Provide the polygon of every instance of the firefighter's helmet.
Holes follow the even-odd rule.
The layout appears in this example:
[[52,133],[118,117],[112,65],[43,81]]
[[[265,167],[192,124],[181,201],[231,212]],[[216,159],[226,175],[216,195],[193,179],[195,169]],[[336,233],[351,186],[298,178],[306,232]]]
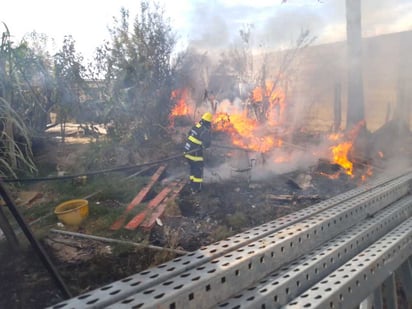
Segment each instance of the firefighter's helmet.
[[213,115],[209,112],[207,112],[203,114],[202,119],[203,120],[208,122],[212,122]]

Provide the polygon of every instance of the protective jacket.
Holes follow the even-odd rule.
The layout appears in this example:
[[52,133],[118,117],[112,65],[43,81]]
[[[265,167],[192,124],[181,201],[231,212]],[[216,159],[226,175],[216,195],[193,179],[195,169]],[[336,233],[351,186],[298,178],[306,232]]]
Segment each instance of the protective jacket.
[[194,161],[203,161],[203,153],[202,149],[210,147],[211,141],[211,133],[210,126],[211,128],[210,122],[204,121],[202,120],[190,129],[185,145],[185,152],[184,156],[189,160]]

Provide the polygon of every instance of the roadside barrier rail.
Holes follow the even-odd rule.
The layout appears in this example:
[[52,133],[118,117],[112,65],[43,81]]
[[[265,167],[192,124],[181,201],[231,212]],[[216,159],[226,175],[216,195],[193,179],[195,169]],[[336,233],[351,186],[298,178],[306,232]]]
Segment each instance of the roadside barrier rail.
[[[222,306],[228,298],[252,286],[278,269],[282,268],[293,260],[299,259],[340,235],[346,235],[348,229],[356,229],[357,224],[376,216],[386,207],[393,204],[393,210],[400,206],[395,202],[409,195],[412,173],[408,172],[398,176],[382,177],[360,187],[286,216],[185,255],[158,266],[57,304],[50,308],[170,308],[198,308]],[[390,210],[395,221],[400,219],[399,211]],[[338,264],[334,264],[327,269],[336,268]],[[406,213],[410,216],[409,209]],[[351,254],[356,253],[352,249]]]

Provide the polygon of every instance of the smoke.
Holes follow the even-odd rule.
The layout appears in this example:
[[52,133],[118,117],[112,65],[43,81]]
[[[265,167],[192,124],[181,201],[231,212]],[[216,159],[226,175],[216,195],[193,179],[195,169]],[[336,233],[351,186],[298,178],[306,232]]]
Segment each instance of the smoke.
[[230,35],[228,25],[226,22],[224,13],[219,6],[211,6],[210,3],[198,3],[195,7],[193,13],[189,32],[191,33],[190,41],[190,45],[200,48],[217,48],[225,46],[228,44]]
[[[251,25],[250,47],[267,54],[268,67],[263,75],[267,77],[276,77],[279,65],[275,60],[276,55],[270,51],[287,50],[296,44],[296,40],[302,31],[308,30],[311,36],[317,37],[316,41],[293,61],[293,70],[285,75],[288,89],[286,107],[288,113],[288,128],[312,130],[319,132],[330,131],[334,124],[334,104],[338,99],[341,103],[341,128],[345,127],[348,96],[346,33],[346,12],[345,1],[298,1],[288,1],[285,5],[278,1],[261,1],[254,3],[239,0],[235,6],[230,1],[216,0],[207,2],[193,2],[194,8],[191,13],[190,39],[192,47],[199,47],[211,54],[214,50],[219,49],[219,53],[225,48],[229,49],[240,42],[239,30]],[[407,53],[412,47],[412,32],[404,32],[412,29],[412,2],[405,0],[392,1],[388,0],[362,0],[362,5],[363,67],[365,114],[368,129],[374,132],[395,116],[404,118],[410,115],[407,102],[412,101],[412,93],[410,87],[412,76],[412,63]],[[250,168],[253,179],[261,179],[270,175],[286,173],[298,169],[306,169],[317,164],[318,160],[324,158],[330,159],[330,145],[325,141],[304,150],[286,146],[262,155],[249,153],[256,164]],[[249,82],[261,81],[254,76],[244,83],[243,78],[239,84],[239,91],[233,95],[241,98],[218,97],[221,106],[225,106],[229,114],[245,102],[244,92],[250,92]],[[223,179],[240,176],[233,161],[205,171],[206,180]],[[393,140],[399,138],[399,133],[392,130],[388,137],[380,135],[370,154],[374,157],[378,151],[389,149],[399,149],[398,145],[393,145]],[[400,170],[406,166],[410,160],[401,160],[406,156],[404,151],[402,156],[397,156],[398,160],[388,161],[388,169]],[[221,81],[209,80],[207,86],[223,86]],[[388,106],[391,106],[391,117],[387,117]],[[243,161],[242,165],[248,167],[249,162]],[[255,62],[254,70],[260,70]],[[289,160],[282,160],[285,156]]]
[[300,8],[292,7],[290,8],[283,8],[280,10],[273,10],[273,14],[264,21],[258,29],[258,40],[262,46],[272,49],[287,49],[292,47],[302,31],[308,30],[316,36],[320,35],[321,30],[324,26],[322,24],[322,18],[316,10],[305,11]]
[[[205,182],[216,182],[224,180],[241,179],[256,181],[266,180],[274,175],[280,175],[301,170],[302,171],[307,171],[316,166],[320,159],[331,160],[331,149],[333,142],[325,138],[315,145],[301,146],[289,144],[273,150],[267,153],[262,153],[243,150],[231,151],[233,155],[222,164],[212,167],[205,168]],[[217,151],[215,150],[212,145],[212,151]]]
[[[239,30],[248,25],[254,25],[254,45],[273,49],[288,48],[302,30],[309,30],[313,36],[318,37],[316,44],[322,44],[346,40],[346,14],[345,1],[289,1],[282,4],[282,1],[260,1],[252,3],[248,1],[237,1],[235,6],[231,1],[217,0],[208,2],[202,1],[193,2],[189,22],[189,39],[192,46],[209,49],[222,48],[227,47],[239,38]],[[362,20],[363,36],[372,36],[412,29],[412,3],[408,0],[399,0],[395,1],[387,0],[364,0],[361,2],[362,8]]]

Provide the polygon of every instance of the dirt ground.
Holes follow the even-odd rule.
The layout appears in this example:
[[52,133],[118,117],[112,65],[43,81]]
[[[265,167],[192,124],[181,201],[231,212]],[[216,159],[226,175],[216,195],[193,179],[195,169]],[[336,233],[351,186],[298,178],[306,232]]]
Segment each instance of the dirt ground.
[[[274,177],[263,182],[230,181],[205,185],[203,191],[195,196],[190,194],[188,188],[184,188],[176,200],[175,209],[166,213],[151,231],[149,237],[150,243],[155,246],[173,247],[180,250],[191,251],[208,244],[305,207],[354,187],[354,183],[344,176],[336,180],[334,185],[324,189],[324,184],[329,181],[323,176],[314,177],[311,182],[311,187],[305,190],[299,189],[297,183],[292,180],[295,175],[290,175],[279,177]],[[141,271],[151,266],[162,263],[177,256],[172,253],[105,243],[50,233],[40,241],[72,295],[78,295]],[[0,308],[42,308],[61,302],[64,297],[34,251],[28,246],[20,252],[14,253],[7,249],[1,250],[0,261],[2,268],[0,279],[3,295],[9,295],[0,299]]]
[[[267,177],[261,180],[252,180],[242,177],[207,183],[201,193],[193,196],[186,186],[151,231],[145,237],[145,241],[154,246],[171,248],[183,251],[192,251],[206,245],[298,210],[359,186],[360,179],[350,178],[336,165],[325,162],[320,162],[311,169]],[[77,238],[48,232],[44,235],[38,235],[42,245],[72,295],[75,296],[100,287],[176,257],[178,253]],[[28,242],[24,241],[21,251],[13,252],[2,241],[0,252],[0,288],[5,296],[0,298],[0,308],[42,308],[56,304],[65,298]],[[46,151],[45,159],[50,165],[65,169],[76,163],[76,159],[83,155],[84,151],[82,147],[72,147],[73,144],[83,145],[88,143],[77,143],[76,134],[72,135],[66,148],[70,154],[59,158],[60,150],[52,148]],[[98,201],[119,207],[112,199]],[[186,173],[186,166],[182,166],[180,172]],[[332,179],[329,175],[339,175]],[[120,235],[112,235],[114,239]],[[171,176],[166,173],[165,177]]]

